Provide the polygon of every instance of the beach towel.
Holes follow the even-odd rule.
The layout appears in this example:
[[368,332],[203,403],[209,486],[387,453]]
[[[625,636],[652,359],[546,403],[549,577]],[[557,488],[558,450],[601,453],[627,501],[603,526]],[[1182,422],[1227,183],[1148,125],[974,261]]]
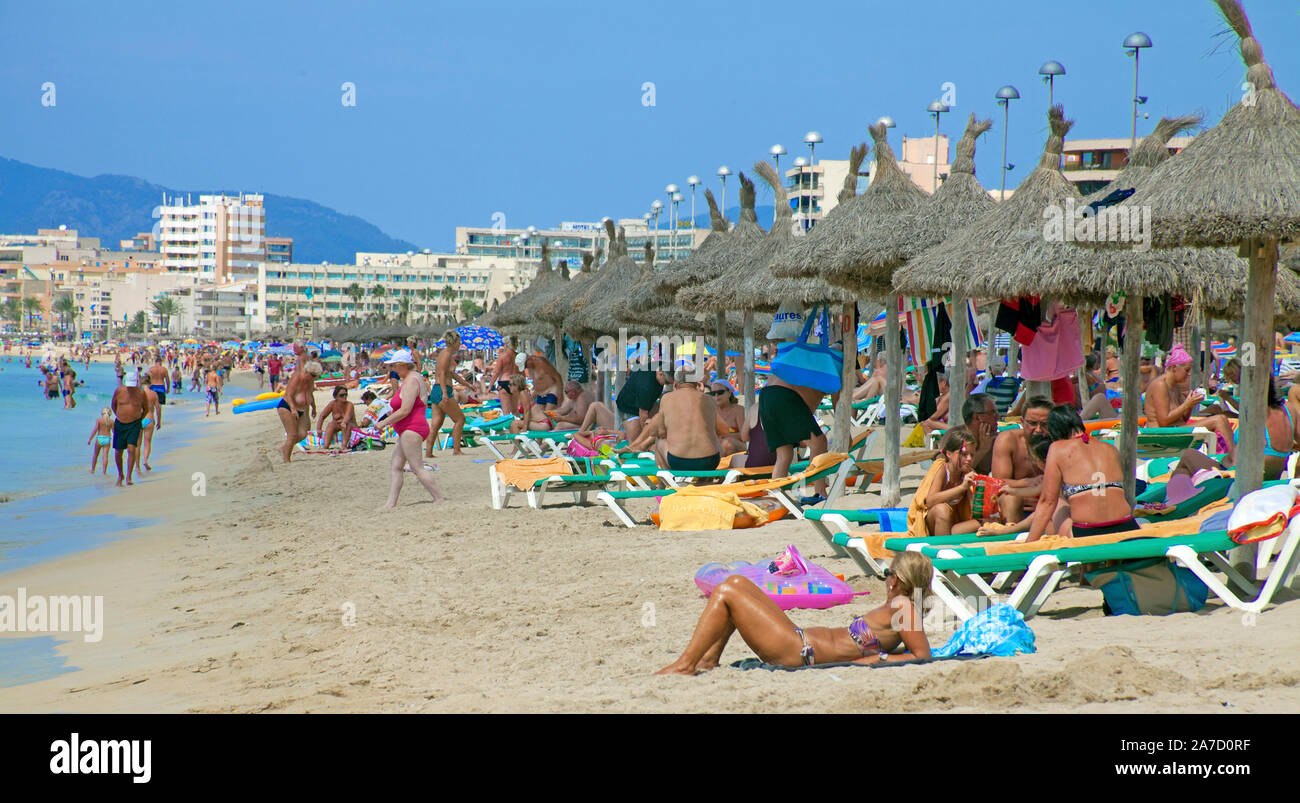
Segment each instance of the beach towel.
[[1008,603],[998,603],[980,612],[963,623],[945,644],[932,652],[937,659],[957,655],[983,655],[1010,656],[1036,653],[1034,632],[1027,625],[1022,614]]
[[543,459],[509,459],[496,461],[496,471],[505,483],[521,490],[529,490],[539,480],[556,475],[569,475],[573,473],[568,462],[562,457]]
[[[919,484],[910,504],[907,519],[907,537],[926,537],[930,535],[925,519],[929,509],[926,499],[936,483],[942,483],[947,475],[946,463],[943,457],[938,456]],[[966,521],[973,518],[969,493],[957,506],[954,521]]]
[[716,530],[733,529],[737,515],[749,516],[758,521],[766,521],[767,512],[754,504],[743,500],[734,491],[722,490],[719,486],[709,487],[683,487],[661,500],[659,511],[659,526],[660,530],[683,531]]
[[856,668],[869,668],[873,669],[933,663],[939,661],[954,661],[975,660],[991,657],[987,654],[975,654],[973,655],[956,655],[926,659],[917,659],[881,662],[873,660],[866,663],[846,662],[817,663],[812,666],[803,666],[791,667],[763,662],[760,658],[752,657],[733,662],[728,666],[744,671],[756,670],[777,671],[796,671],[812,669]]

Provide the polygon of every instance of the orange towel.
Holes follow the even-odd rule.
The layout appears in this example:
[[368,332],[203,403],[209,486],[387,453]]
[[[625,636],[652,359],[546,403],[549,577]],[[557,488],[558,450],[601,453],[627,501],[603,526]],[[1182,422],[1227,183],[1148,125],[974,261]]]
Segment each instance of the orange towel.
[[[1197,532],[1201,523],[1219,511],[1231,508],[1231,503],[1225,499],[1208,504],[1192,516],[1181,519],[1156,523],[1143,526],[1138,530],[1074,538],[1059,536],[1046,536],[1035,542],[997,542],[983,545],[987,556],[998,555],[1110,544],[1140,538],[1166,538],[1186,535]],[[982,546],[976,542],[968,546]]]
[[544,459],[509,459],[496,461],[495,467],[504,482],[521,490],[531,489],[537,481],[555,475],[569,475],[574,473],[565,458],[556,457]]
[[[907,518],[907,536],[912,537],[926,537],[930,535],[925,519],[928,512],[927,498],[935,483],[941,483],[946,476],[946,462],[940,454],[935,460],[921,481],[910,503]],[[957,504],[955,521],[969,521],[973,516],[971,509],[971,497],[969,493]],[[896,533],[888,537],[899,537]]]

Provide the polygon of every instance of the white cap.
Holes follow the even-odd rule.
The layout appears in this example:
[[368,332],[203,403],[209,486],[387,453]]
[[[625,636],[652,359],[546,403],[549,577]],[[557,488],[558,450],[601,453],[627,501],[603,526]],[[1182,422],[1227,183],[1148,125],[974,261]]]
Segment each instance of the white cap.
[[516,354],[515,363],[518,370],[523,370],[527,359],[527,354],[521,352]]
[[124,386],[129,387],[138,387],[138,374],[133,372],[128,372],[124,375],[123,382]]
[[383,364],[389,365],[399,363],[404,363],[414,365],[414,359],[409,349],[398,349],[390,354],[388,359],[384,360]]

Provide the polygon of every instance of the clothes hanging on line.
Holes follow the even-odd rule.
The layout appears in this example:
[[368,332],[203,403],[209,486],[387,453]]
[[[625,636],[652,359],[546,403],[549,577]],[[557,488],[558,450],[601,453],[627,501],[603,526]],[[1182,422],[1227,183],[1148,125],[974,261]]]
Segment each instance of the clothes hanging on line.
[[1038,328],[1032,343],[1022,346],[1020,372],[1023,378],[1033,381],[1049,381],[1068,376],[1084,365],[1084,359],[1078,324],[1077,311],[1059,307],[1050,323],[1044,323]]
[[1035,334],[1042,322],[1042,316],[1039,297],[1034,296],[1007,300],[1001,302],[995,318],[996,327],[1011,334],[1014,340],[1023,345],[1032,344]]

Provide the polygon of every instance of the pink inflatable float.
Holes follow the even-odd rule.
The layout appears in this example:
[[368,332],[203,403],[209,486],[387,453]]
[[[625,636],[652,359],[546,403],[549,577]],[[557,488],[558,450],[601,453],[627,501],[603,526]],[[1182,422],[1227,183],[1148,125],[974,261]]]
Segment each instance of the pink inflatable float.
[[729,564],[713,563],[702,567],[695,575],[695,583],[707,597],[718,584],[735,574],[745,577],[762,589],[784,610],[795,608],[822,609],[849,603],[857,593],[843,581],[822,567],[806,562],[793,545],[788,545],[785,552],[778,558],[755,565],[744,561],[737,561]]

